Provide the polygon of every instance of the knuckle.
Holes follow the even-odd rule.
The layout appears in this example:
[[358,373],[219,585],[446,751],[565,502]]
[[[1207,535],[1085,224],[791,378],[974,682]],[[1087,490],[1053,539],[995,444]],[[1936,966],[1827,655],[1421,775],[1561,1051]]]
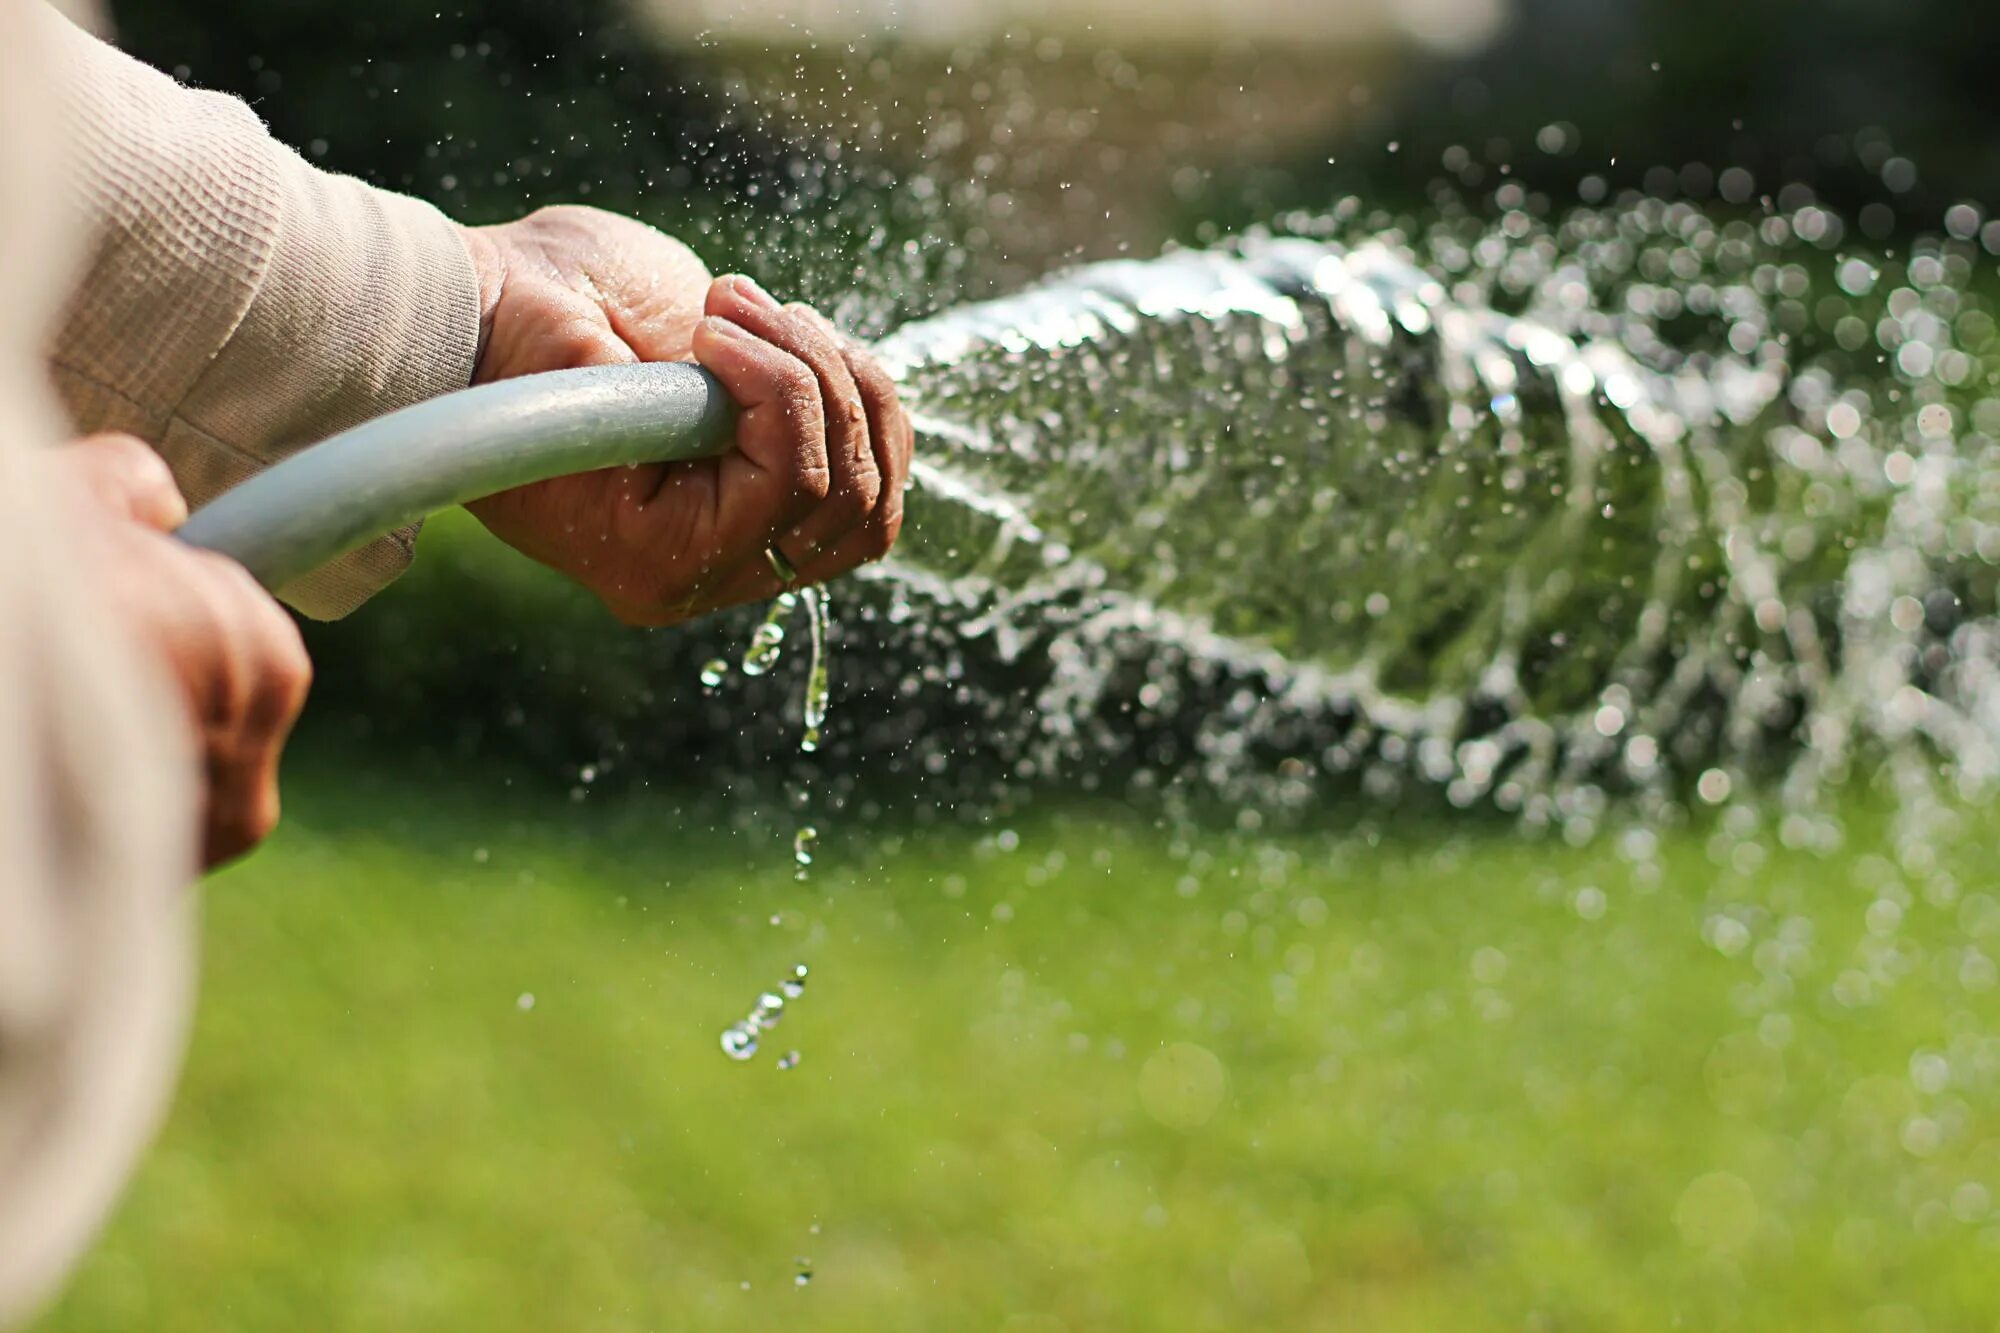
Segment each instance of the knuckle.
[[218,615],[225,625],[238,626],[237,632],[254,625],[266,602],[275,610],[276,603],[241,563],[218,553],[198,551],[197,556],[205,573],[208,589],[215,602]]
[[312,684],[313,667],[298,626],[280,604],[258,585],[245,568],[222,557],[214,557],[216,599],[211,619],[213,631],[224,640],[224,657],[235,664],[222,684],[225,712],[248,732],[282,731],[298,715]]
[[881,479],[872,461],[859,463],[847,472],[840,484],[829,493],[825,502],[834,515],[851,523],[857,523],[867,518],[876,508],[882,493]]
[[903,521],[902,509],[899,504],[892,507],[874,523],[870,524],[865,533],[862,544],[868,560],[878,560],[889,554],[899,537]]
[[616,355],[607,331],[580,312],[571,317],[558,320],[539,335],[544,364],[574,367],[596,364]]
[[296,716],[302,707],[310,691],[314,676],[313,665],[299,635],[294,631],[280,640],[269,660],[268,675],[275,701],[287,719]]
[[224,813],[221,820],[223,839],[229,848],[228,855],[239,855],[261,844],[275,831],[281,817],[281,803],[274,781],[247,795]]
[[885,408],[895,408],[898,401],[897,386],[875,358],[857,345],[849,344],[847,350],[850,372],[863,392],[879,400]]
[[79,444],[86,452],[73,455],[83,462],[84,470],[98,478],[98,484],[123,497],[138,515],[150,519],[184,518],[187,506],[169,465],[153,448],[132,434],[105,433],[84,438]]
[[613,614],[621,623],[637,628],[657,628],[673,624],[685,618],[695,593],[685,569],[661,569],[644,577],[634,586],[622,589],[609,604]]
[[528,215],[528,220],[545,223],[560,223],[589,224],[599,220],[605,216],[604,211],[589,205],[567,203],[540,206]]
[[122,437],[133,480],[152,494],[169,494],[178,499],[181,494],[171,469],[163,457],[142,442],[132,437]]
[[275,830],[281,820],[282,802],[275,782],[266,782],[251,801],[245,816],[244,831],[254,844],[263,842]]
[[260,764],[251,756],[233,755],[210,773],[209,807],[205,817],[206,860],[215,865],[243,855],[267,839],[279,823],[282,807],[274,764]]
[[807,363],[796,356],[788,355],[775,377],[779,400],[788,416],[795,422],[809,422],[817,420],[821,415],[819,380]]
[[127,432],[105,431],[85,436],[77,442],[80,447],[92,449],[101,457],[115,460],[130,466],[142,466],[146,459],[158,459],[157,454],[139,438]]
[[793,499],[817,503],[826,501],[830,495],[832,482],[830,470],[822,460],[816,460],[800,456],[792,478]]

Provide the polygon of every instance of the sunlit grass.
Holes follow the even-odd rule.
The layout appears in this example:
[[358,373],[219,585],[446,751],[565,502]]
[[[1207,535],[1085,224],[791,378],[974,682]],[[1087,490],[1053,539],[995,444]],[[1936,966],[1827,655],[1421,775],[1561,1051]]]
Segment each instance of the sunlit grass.
[[[112,1228],[47,1326],[48,1330],[1476,1328],[1988,1328],[2000,1319],[2000,987],[2000,912],[1989,871],[2000,835],[1975,830],[1928,880],[1899,872],[1870,819],[1831,860],[1774,848],[1760,866],[1701,831],[1666,839],[1656,884],[1609,840],[1581,851],[1438,823],[1321,838],[1174,837],[1127,813],[1073,810],[980,831],[872,828],[833,818],[812,881],[792,882],[786,829],[708,830],[662,798],[579,804],[499,795],[490,776],[437,785],[331,768],[294,783],[291,824],[270,849],[207,888],[206,993],[178,1109]],[[716,1036],[798,960],[813,967],[808,990],[749,1064],[724,1059]]]

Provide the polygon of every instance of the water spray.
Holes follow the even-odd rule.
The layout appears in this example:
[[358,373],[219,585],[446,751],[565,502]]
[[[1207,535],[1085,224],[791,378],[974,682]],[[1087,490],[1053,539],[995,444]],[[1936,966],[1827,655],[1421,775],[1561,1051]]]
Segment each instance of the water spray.
[[[1989,668],[2000,520],[1974,475],[1992,405],[1978,400],[1982,330],[1963,255],[1920,253],[1886,308],[1901,339],[1896,382],[1856,381],[1784,330],[1808,307],[1764,279],[1826,224],[1810,209],[1775,241],[1683,206],[1565,221],[1561,243],[1521,212],[1484,238],[1252,237],[1230,247],[1084,265],[1015,295],[963,305],[901,327],[874,345],[925,441],[912,471],[912,522],[883,574],[967,643],[1040,671],[1024,746],[1045,773],[1129,726],[1133,712],[1184,717],[1206,781],[1294,790],[1293,775],[1353,773],[1387,790],[1412,771],[1462,805],[1485,800],[1576,832],[1594,824],[1608,784],[1660,793],[1782,756],[1788,784],[1838,783],[1858,745],[1886,745],[1922,770],[1947,753],[1959,782],[2000,781],[2000,672]],[[732,412],[721,386],[695,366],[661,364],[550,373],[464,391],[382,418],[279,463],[196,513],[184,537],[236,558],[272,588],[433,509],[578,470],[704,456],[727,448]],[[1717,333],[1689,348],[1666,323],[1698,307]],[[1645,276],[1700,259],[1672,288]]]

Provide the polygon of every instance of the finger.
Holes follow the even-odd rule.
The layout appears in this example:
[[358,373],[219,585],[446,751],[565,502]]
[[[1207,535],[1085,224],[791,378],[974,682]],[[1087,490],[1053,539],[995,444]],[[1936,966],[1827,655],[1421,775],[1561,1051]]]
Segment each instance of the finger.
[[128,435],[107,433],[84,437],[56,451],[53,456],[72,481],[92,499],[117,514],[162,531],[170,531],[186,521],[189,510],[165,461],[145,442]]
[[[903,410],[895,382],[860,342],[840,336],[840,347],[859,390],[868,416],[870,436],[882,482],[881,496],[864,529],[874,529],[879,540],[891,526],[890,511],[894,510],[894,528],[900,530],[903,494],[913,457],[914,433]],[[876,557],[886,553],[895,540],[895,531],[888,531]]]
[[[782,580],[767,560],[746,562],[729,580],[699,598],[692,613],[700,614],[753,601],[769,600],[785,590],[827,582],[886,556],[898,538],[904,521],[904,493],[900,490],[877,506],[868,521],[830,549],[801,564],[786,557],[798,573],[794,579]],[[789,550],[788,538],[781,538],[773,544],[782,556]]]
[[[799,572],[792,586],[828,581],[887,554],[900,534],[904,512],[903,497],[914,447],[914,432],[900,404],[895,383],[861,344],[843,336],[818,312],[801,306],[794,310],[836,340],[858,387],[870,421],[869,435],[883,487],[880,498],[864,522],[834,542],[831,548],[811,552],[797,528],[772,544]],[[752,563],[715,594],[713,608],[773,597],[786,586],[768,566]]]
[[698,362],[714,374],[741,409],[734,450],[712,462],[717,472],[703,586],[714,586],[752,558],[761,561],[763,548],[803,519],[826,497],[830,483],[825,427],[818,377],[804,361],[724,317],[707,316],[697,328],[692,345]]
[[781,306],[748,279],[733,276],[716,283],[710,303],[757,336],[797,357],[811,368],[819,384],[830,473],[828,497],[795,527],[783,549],[795,563],[811,560],[820,550],[829,549],[867,520],[881,497],[882,481],[863,400],[833,327],[804,305]]
[[203,823],[202,866],[210,871],[251,851],[274,831],[282,810],[275,764],[255,762],[211,748],[206,768],[207,800]]
[[[899,535],[903,521],[903,505],[901,493],[878,507],[870,520],[837,545],[798,568],[798,577],[788,582],[780,579],[765,560],[746,564],[732,578],[701,598],[693,610],[696,615],[748,602],[767,600],[790,588],[821,584],[885,557]],[[782,554],[787,549],[782,538],[776,545]]]
[[210,596],[216,602],[213,622],[220,636],[215,702],[203,726],[209,785],[204,834],[205,860],[211,866],[240,855],[262,842],[275,827],[280,814],[279,773],[283,750],[304,703],[311,681],[311,664],[295,622],[239,567],[216,556],[209,572]]
[[802,337],[811,347],[810,361],[821,378],[828,421],[829,457],[833,472],[830,497],[790,534],[781,547],[793,564],[804,566],[866,524],[879,507],[888,483],[882,444],[875,438],[875,417],[869,412],[867,398],[857,380],[842,335],[823,315],[803,303],[792,303],[784,309],[802,328]]

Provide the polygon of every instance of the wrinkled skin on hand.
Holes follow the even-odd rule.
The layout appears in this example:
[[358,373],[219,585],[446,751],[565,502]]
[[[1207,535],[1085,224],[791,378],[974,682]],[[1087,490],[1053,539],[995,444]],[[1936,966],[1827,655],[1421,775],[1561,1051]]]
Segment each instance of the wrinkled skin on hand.
[[619,618],[634,625],[665,625],[778,593],[784,585],[763,553],[775,546],[806,583],[822,582],[887,553],[898,535],[914,437],[892,382],[868,352],[804,304],[781,305],[745,277],[714,279],[686,246],[643,224],[595,209],[558,206],[500,226],[464,231],[482,289],[482,334],[476,382],[558,369],[648,361],[695,360],[717,376],[742,410],[733,449],[717,458],[603,470],[527,485],[468,506],[501,539],[592,589]]
[[282,749],[309,691],[313,670],[297,627],[288,613],[234,560],[187,545],[169,534],[187,517],[187,507],[165,463],[143,441],[119,434],[83,438],[54,452],[55,468],[78,498],[75,532],[110,605],[144,648],[154,653],[185,706],[205,779],[202,841],[204,866],[211,867],[241,855],[267,837],[279,819],[279,765]]

